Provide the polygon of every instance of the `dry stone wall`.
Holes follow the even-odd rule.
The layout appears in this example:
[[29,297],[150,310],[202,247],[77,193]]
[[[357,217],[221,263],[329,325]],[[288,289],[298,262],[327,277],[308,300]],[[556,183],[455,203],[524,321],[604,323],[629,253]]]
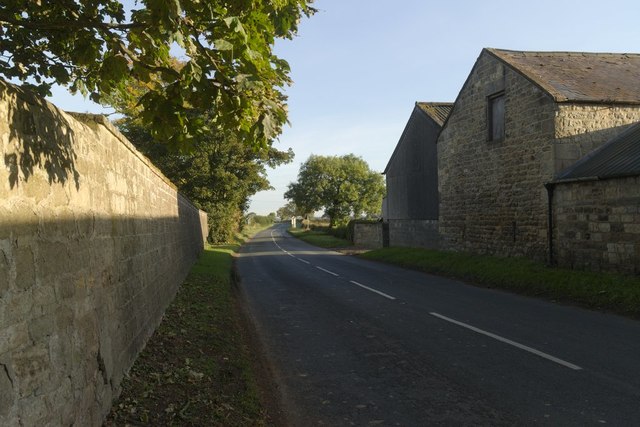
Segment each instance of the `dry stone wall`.
[[202,249],[206,231],[206,216],[178,193],[173,185],[113,127],[101,116],[67,114],[40,98],[5,83],[0,83],[0,273],[0,425],[100,425],[120,387],[121,380],[154,330],[184,277]]
[[640,274],[640,176],[604,180],[563,183],[556,185],[554,192],[554,245],[558,264],[564,267],[597,270],[611,270],[625,273]]

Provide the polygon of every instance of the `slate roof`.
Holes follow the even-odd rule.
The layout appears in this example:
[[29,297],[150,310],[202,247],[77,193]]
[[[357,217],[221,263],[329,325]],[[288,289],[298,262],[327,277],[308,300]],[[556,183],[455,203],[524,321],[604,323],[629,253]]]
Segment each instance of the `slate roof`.
[[640,104],[640,54],[616,53],[549,52],[529,52],[504,50],[487,48],[486,51],[505,62],[551,95],[556,102],[574,102]]
[[640,123],[636,123],[612,139],[559,174],[555,182],[591,178],[607,178],[640,175]]
[[418,107],[436,122],[439,126],[443,125],[451,111],[453,107],[453,103],[416,102],[416,106]]

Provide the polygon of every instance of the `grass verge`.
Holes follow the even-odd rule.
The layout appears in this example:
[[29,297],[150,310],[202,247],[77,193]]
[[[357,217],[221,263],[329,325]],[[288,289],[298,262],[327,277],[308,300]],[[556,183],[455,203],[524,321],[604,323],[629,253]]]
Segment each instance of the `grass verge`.
[[122,384],[122,393],[105,422],[105,426],[143,425],[246,426],[273,425],[273,420],[264,407],[241,313],[233,290],[232,269],[232,257],[249,233],[258,231],[253,229],[238,237],[233,244],[207,247],[178,291],[174,300],[166,311],[161,323],[142,351]]
[[313,245],[324,248],[336,248],[347,247],[353,245],[350,241],[333,236],[321,231],[315,230],[293,229],[288,229],[289,233],[302,240]]
[[568,303],[573,303],[590,308],[606,310],[633,317],[640,317],[640,278],[628,276],[553,268],[522,258],[503,258],[412,248],[384,248],[358,255],[365,259],[380,261],[427,272],[461,279],[486,286],[509,290],[528,295],[538,296]]

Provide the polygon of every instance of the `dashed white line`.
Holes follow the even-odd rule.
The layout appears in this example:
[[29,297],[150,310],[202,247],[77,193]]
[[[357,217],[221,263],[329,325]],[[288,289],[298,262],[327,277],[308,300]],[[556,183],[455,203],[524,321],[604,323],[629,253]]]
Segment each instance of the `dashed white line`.
[[316,266],[316,268],[322,271],[337,277],[340,275],[336,273],[331,271],[318,266]]
[[480,334],[487,336],[499,341],[513,346],[520,349],[531,353],[571,369],[576,370],[581,370],[581,367],[571,363],[555,357],[543,352],[519,343],[500,336],[483,330],[459,321],[447,317],[434,312],[430,312],[430,315],[473,331]]
[[[574,364],[558,358],[533,348],[508,339],[492,333],[434,312],[430,312],[429,314],[440,319],[489,337],[522,350],[533,354],[556,363],[573,370],[583,370],[580,366]],[[391,300],[395,300],[397,298],[352,280],[350,280],[350,283]],[[274,243],[279,249],[288,255],[297,259],[306,264],[312,264],[308,261],[297,257],[287,251],[278,244],[272,230],[271,236]],[[339,274],[323,268],[319,266],[315,266],[315,268],[339,278]]]
[[386,298],[391,300],[395,300],[396,298],[383,292],[377,290],[369,287],[358,282],[351,280],[350,283],[351,283],[362,288],[370,291],[380,295]]
[[285,250],[279,245],[275,239],[274,235],[274,231],[270,231],[272,232],[270,234],[273,242],[277,247],[283,251]]
[[[383,292],[377,290],[367,286],[355,281],[351,280],[350,283],[377,294],[391,300],[395,300],[396,298]],[[271,237],[273,242],[281,251],[290,256],[306,264],[311,265],[311,262],[307,261],[292,254],[280,246],[275,239],[274,233],[272,230]],[[314,267],[324,272],[332,275],[339,278],[339,274],[321,267],[319,265]]]

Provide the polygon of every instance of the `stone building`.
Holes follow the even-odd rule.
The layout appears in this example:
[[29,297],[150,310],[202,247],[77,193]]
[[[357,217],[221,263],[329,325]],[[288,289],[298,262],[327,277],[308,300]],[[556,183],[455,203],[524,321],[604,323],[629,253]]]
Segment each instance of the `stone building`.
[[547,185],[551,198],[552,215],[551,219],[552,229],[551,254],[560,266],[597,270],[612,270],[635,274],[640,273],[640,123],[631,127],[559,174],[556,180]]
[[[549,197],[545,186],[573,164],[627,129],[629,125],[640,120],[640,54],[529,52],[483,49],[462,88],[437,140],[439,196],[439,228],[442,248],[508,256],[525,256],[540,260],[548,260],[550,247],[549,222]],[[563,204],[566,200],[564,185],[558,185],[557,203]],[[593,184],[599,188],[595,191],[609,194],[605,182]],[[558,239],[571,235],[571,231],[554,231]],[[572,247],[560,245],[565,261]],[[611,205],[609,218],[619,212]],[[617,178],[631,182],[638,178]]]
[[417,102],[394,151],[384,171],[387,191],[385,215],[385,221],[389,227],[389,245],[394,246],[410,246],[434,248],[438,245],[438,217],[439,211],[438,190],[437,155],[436,140],[441,128],[453,105],[449,103],[429,103]]

